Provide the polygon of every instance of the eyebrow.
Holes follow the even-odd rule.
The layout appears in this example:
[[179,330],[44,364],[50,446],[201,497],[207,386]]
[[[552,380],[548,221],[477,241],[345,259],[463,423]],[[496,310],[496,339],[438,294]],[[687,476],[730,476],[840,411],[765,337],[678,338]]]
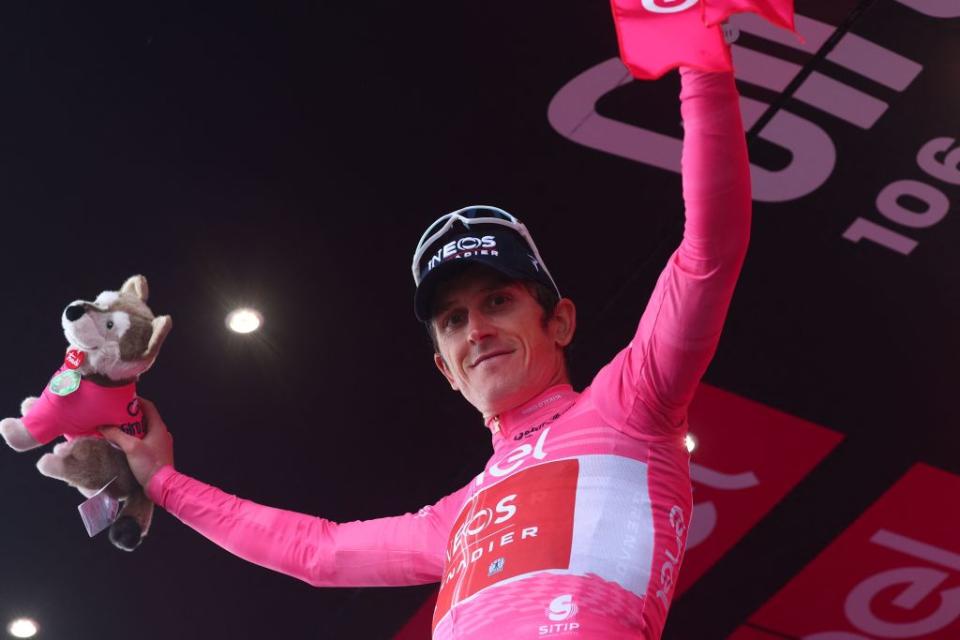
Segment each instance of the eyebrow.
[[447,297],[442,303],[435,305],[432,315],[434,317],[441,315],[453,306],[453,302]]
[[[456,298],[446,297],[434,307],[433,316],[438,316],[445,312],[456,305]],[[512,286],[517,283],[513,281],[504,281],[479,289],[479,293],[487,293]]]

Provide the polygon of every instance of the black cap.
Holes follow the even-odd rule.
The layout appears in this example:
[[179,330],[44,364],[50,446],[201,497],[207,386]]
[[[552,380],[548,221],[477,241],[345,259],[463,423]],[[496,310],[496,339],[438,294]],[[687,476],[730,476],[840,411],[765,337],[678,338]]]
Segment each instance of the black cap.
[[443,279],[442,275],[447,275],[469,264],[481,264],[513,279],[539,282],[560,294],[550,275],[537,258],[535,249],[517,232],[508,226],[496,224],[478,224],[468,227],[457,221],[450,230],[431,244],[420,258],[417,268],[419,283],[415,295],[415,315],[422,322],[430,321],[433,301],[437,287]]

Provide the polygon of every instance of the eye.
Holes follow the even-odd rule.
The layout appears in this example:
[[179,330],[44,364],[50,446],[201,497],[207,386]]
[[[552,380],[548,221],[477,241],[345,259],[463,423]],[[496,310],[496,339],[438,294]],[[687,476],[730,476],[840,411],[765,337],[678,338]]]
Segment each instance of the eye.
[[454,311],[444,317],[441,326],[445,329],[451,329],[461,325],[465,320],[466,314],[461,311]]
[[499,292],[491,295],[489,301],[490,306],[494,307],[498,307],[502,306],[506,304],[510,301],[510,297],[505,293]]
[[114,325],[114,323],[112,320],[108,320],[106,323],[106,328],[109,330],[113,329]]

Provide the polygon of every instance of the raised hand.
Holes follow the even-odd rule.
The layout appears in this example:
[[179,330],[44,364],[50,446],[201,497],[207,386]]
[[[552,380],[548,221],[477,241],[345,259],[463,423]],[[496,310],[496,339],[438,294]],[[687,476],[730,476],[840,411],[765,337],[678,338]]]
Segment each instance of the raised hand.
[[164,466],[173,464],[173,438],[155,406],[152,402],[141,398],[144,414],[146,434],[142,440],[122,432],[118,427],[104,427],[99,430],[107,440],[116,445],[123,451],[134,475],[142,486],[146,487],[155,473]]

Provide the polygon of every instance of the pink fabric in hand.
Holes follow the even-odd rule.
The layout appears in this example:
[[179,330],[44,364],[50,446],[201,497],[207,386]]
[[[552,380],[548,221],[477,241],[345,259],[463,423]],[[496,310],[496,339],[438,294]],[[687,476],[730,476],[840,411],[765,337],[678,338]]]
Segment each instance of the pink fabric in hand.
[[710,72],[723,72],[732,71],[731,55],[719,25],[732,14],[750,12],[758,14],[777,26],[793,30],[793,0],[610,0],[622,59],[634,77],[641,79],[657,79],[672,69],[683,66]]

